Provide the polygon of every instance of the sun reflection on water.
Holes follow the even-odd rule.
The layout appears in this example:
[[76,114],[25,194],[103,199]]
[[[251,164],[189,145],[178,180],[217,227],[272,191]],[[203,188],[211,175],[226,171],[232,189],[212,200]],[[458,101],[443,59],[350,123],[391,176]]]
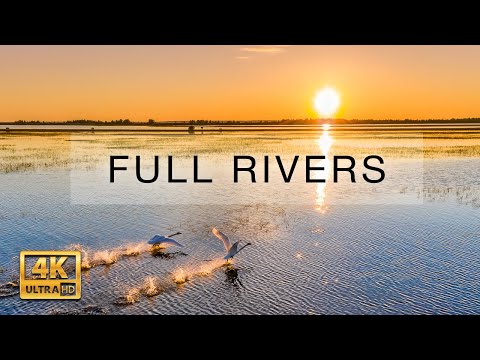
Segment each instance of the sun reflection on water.
[[323,214],[328,210],[328,206],[326,202],[327,186],[328,181],[330,174],[331,168],[330,170],[329,153],[330,149],[333,143],[333,137],[329,133],[330,125],[324,123],[323,127],[323,131],[321,137],[317,141],[320,152],[320,155],[325,155],[325,160],[319,160],[314,166],[324,167],[324,171],[320,172],[312,172],[312,178],[317,179],[325,179],[325,182],[321,183],[317,183],[316,190],[316,197],[315,206],[316,210]]

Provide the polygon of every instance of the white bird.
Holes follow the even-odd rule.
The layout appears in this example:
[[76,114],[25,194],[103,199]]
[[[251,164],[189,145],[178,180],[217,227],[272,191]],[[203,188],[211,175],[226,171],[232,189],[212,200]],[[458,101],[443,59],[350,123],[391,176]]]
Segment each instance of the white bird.
[[176,232],[178,233],[171,234],[166,236],[156,235],[148,241],[148,244],[157,245],[161,245],[165,244],[166,245],[172,245],[180,247],[184,247],[183,245],[176,241],[170,238],[172,237],[181,234],[180,232]]
[[231,242],[227,236],[215,228],[213,228],[212,231],[214,235],[222,241],[227,252],[227,255],[223,259],[227,260],[232,258],[248,245],[253,245],[250,243],[248,243],[243,246],[239,249],[238,250],[238,246],[241,240],[235,242],[232,246]]

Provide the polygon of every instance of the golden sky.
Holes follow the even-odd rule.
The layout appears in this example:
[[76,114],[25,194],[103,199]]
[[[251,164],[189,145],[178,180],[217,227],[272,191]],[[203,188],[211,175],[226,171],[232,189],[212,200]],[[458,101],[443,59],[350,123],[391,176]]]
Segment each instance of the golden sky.
[[265,46],[237,45],[233,46],[0,46],[0,121],[28,120],[57,121],[82,118],[106,120],[128,118],[133,121],[145,121],[150,118],[157,120],[222,119],[248,120],[317,117],[313,107],[313,99],[316,92],[326,86],[336,89],[340,95],[342,104],[336,117],[351,119],[480,117],[480,46]]

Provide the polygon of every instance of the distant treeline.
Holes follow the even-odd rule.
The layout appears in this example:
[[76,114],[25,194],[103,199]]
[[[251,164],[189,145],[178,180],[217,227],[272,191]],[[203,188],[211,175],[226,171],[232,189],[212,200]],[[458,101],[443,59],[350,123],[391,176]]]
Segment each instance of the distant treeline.
[[9,124],[24,125],[118,125],[139,125],[140,123],[134,123],[128,119],[124,119],[112,120],[108,121],[94,120],[81,119],[79,120],[70,120],[58,122],[44,121],[33,120],[35,121],[18,120]]
[[[250,121],[240,120],[191,120],[186,122],[190,125],[277,125],[281,124],[283,120],[254,120]],[[182,122],[172,122],[176,124],[180,124]]]
[[397,120],[399,119],[381,119],[377,120],[371,119],[354,119],[350,120],[344,119],[292,119],[270,120],[255,120],[251,121],[241,120],[200,120],[178,121],[157,121],[153,119],[149,119],[146,121],[132,121],[129,119],[119,119],[107,121],[82,119],[76,120],[69,120],[62,122],[18,120],[14,122],[3,122],[4,125],[78,125],[101,126],[127,126],[131,125],[136,126],[140,125],[157,126],[178,126],[195,125],[199,126],[206,125],[221,125],[223,126],[234,125],[314,125],[323,123],[327,121],[334,124],[414,124],[437,123],[443,124],[448,123],[480,123],[480,118],[452,118],[450,119],[425,119],[421,120],[407,119]]
[[279,124],[290,125],[312,125],[320,123],[324,123],[326,120],[332,123],[337,124],[413,124],[436,123],[480,123],[480,118],[453,118],[449,119],[424,119],[420,120],[410,119],[351,119],[353,120],[342,119],[282,119]]

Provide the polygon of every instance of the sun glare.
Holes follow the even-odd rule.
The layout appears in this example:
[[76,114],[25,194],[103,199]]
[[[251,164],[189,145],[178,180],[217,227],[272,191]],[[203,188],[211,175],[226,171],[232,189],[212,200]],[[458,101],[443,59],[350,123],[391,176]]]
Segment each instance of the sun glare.
[[330,117],[335,114],[340,104],[340,98],[338,94],[334,89],[330,88],[324,88],[317,93],[314,100],[314,106],[319,115],[323,117]]

